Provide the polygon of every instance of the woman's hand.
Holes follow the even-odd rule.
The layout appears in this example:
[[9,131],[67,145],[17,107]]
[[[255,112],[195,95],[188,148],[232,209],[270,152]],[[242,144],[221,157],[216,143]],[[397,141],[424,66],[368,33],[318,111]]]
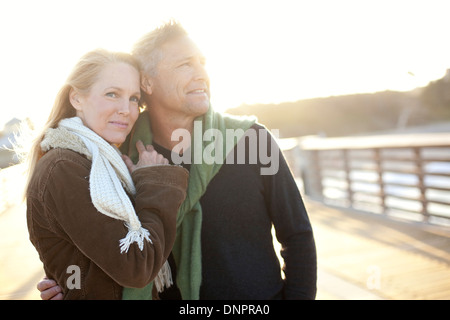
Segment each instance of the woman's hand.
[[138,169],[142,167],[156,165],[160,165],[169,164],[169,161],[160,154],[154,150],[152,145],[143,146],[145,145],[140,140],[135,144],[139,154],[139,160],[135,166],[131,159],[125,155],[121,155],[128,169],[131,173]]

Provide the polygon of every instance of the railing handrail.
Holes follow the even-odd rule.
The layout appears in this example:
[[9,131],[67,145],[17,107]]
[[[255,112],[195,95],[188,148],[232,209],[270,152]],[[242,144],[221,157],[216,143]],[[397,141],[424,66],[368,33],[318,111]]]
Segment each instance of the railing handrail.
[[317,150],[340,149],[356,149],[379,148],[413,147],[436,146],[450,146],[450,133],[421,133],[419,134],[395,134],[383,135],[363,136],[341,137],[334,137],[326,138],[315,136],[310,136],[299,138],[299,145],[302,150]]

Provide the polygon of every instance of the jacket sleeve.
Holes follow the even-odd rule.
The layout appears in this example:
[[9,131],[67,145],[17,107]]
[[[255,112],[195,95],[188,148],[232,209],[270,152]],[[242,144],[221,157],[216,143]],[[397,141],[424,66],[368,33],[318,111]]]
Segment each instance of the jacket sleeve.
[[49,214],[56,220],[62,230],[76,247],[113,279],[122,286],[129,287],[143,287],[154,279],[162,265],[169,255],[175,240],[176,230],[176,215],[179,207],[184,199],[187,186],[188,172],[180,167],[166,165],[143,168],[135,171],[132,176],[136,186],[137,194],[135,200],[135,209],[143,227],[149,231],[153,243],[145,242],[142,252],[134,242],[126,253],[120,253],[119,240],[125,237],[128,231],[123,221],[112,218],[98,212],[92,203],[89,192],[89,170],[75,161],[65,161],[57,162],[49,175],[44,198],[44,202]]
[[[316,294],[317,267],[316,254],[316,250],[312,227],[309,220],[307,212],[295,181],[283,155],[272,136],[267,132],[267,150],[271,150],[272,169],[269,174],[263,176],[266,201],[274,226],[277,239],[281,245],[281,255],[284,260],[283,270],[285,274],[284,298],[288,299],[314,299]],[[274,167],[274,161],[278,161]]]

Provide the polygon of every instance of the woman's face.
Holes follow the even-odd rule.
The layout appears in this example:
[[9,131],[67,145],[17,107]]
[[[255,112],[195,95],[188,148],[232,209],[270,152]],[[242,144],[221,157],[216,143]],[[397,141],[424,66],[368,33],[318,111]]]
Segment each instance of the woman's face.
[[93,85],[87,94],[82,94],[73,90],[70,96],[70,100],[76,111],[77,116],[81,118],[85,126],[91,129],[108,142],[112,144],[119,144],[123,143],[130,132],[139,114],[140,86],[140,76],[138,71],[130,65],[122,62],[108,64],[98,76],[97,80]]

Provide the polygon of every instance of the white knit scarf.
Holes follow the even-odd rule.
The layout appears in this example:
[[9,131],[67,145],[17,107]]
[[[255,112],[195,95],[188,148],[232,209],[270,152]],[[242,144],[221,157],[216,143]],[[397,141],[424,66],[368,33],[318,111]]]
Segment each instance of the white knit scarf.
[[[98,211],[112,218],[124,221],[128,231],[127,236],[119,241],[121,253],[126,253],[133,242],[137,243],[140,250],[143,250],[145,240],[152,244],[149,231],[142,227],[131,201],[125,191],[125,190],[135,197],[136,190],[130,174],[120,155],[120,151],[84,125],[79,116],[61,120],[57,129],[48,129],[41,144],[41,148],[45,152],[52,148],[62,148],[69,149],[87,156],[92,162],[89,180],[90,193],[93,204]],[[154,280],[158,292],[164,291],[164,286],[169,287],[172,283],[171,272],[167,260]]]

